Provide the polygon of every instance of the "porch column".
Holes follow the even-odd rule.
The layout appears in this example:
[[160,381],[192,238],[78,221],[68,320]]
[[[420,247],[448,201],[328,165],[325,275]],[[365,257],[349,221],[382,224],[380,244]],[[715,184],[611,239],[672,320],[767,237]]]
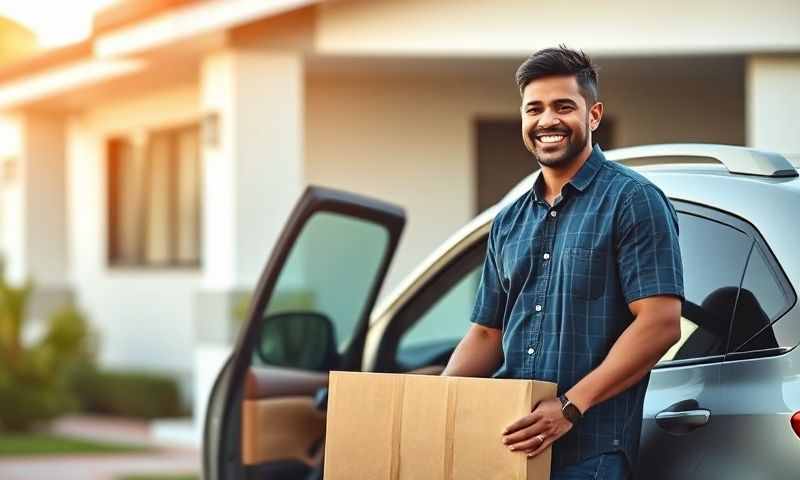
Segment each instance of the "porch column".
[[292,52],[238,49],[221,52],[207,57],[201,66],[201,102],[205,114],[203,138],[204,179],[203,188],[203,290],[199,292],[195,310],[197,347],[195,361],[195,418],[198,429],[202,426],[208,394],[215,376],[227,355],[241,324],[241,314],[263,268],[291,208],[303,190],[303,124],[304,76],[302,55]]
[[800,136],[797,132],[797,114],[800,110],[800,96],[797,91],[800,80],[800,55],[787,55],[783,56],[751,56],[747,62],[747,146],[775,151],[786,154],[800,155]]
[[10,140],[2,162],[2,199],[0,206],[2,221],[2,251],[7,277],[12,283],[22,283],[28,278],[34,282],[35,289],[29,305],[29,313],[35,320],[43,320],[56,309],[72,300],[68,286],[67,257],[65,150],[65,121],[61,115],[53,113],[21,113],[4,118],[4,136]]

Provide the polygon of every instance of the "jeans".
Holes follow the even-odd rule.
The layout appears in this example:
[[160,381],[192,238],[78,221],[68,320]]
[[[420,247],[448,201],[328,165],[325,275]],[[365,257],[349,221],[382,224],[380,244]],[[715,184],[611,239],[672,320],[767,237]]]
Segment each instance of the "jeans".
[[628,480],[630,477],[630,472],[625,455],[621,452],[615,452],[613,453],[607,453],[592,457],[574,465],[567,466],[553,472],[550,477],[551,480]]

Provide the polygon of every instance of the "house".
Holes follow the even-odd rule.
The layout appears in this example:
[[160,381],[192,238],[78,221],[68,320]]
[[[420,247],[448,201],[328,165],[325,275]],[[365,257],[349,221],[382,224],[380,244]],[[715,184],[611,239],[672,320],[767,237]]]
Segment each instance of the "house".
[[517,66],[533,50],[562,43],[586,50],[601,67],[601,96],[608,114],[598,135],[604,148],[675,141],[739,144],[800,154],[796,115],[800,108],[800,4],[794,0],[766,0],[730,6],[725,0],[654,2],[622,0],[601,5],[587,0],[551,2],[472,0],[151,0],[119,3],[97,14],[92,35],[84,41],[0,67],[0,221],[0,245],[11,279],[34,278],[38,286],[34,312],[72,298],[86,312],[102,336],[101,361],[108,366],[158,369],[178,375],[195,398],[199,418],[211,382],[237,331],[236,307],[253,287],[289,211],[307,184],[321,184],[381,198],[405,206],[410,221],[384,291],[397,283],[425,254],[534,167],[519,140],[519,97],[512,77]]

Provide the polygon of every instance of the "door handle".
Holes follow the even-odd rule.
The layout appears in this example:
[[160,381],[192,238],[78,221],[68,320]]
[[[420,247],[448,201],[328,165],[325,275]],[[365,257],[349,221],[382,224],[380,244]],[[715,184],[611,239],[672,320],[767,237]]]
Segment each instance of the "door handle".
[[655,419],[658,426],[668,432],[677,435],[682,435],[704,426],[710,422],[711,412],[707,409],[700,408],[696,400],[688,400],[679,402],[656,414]]

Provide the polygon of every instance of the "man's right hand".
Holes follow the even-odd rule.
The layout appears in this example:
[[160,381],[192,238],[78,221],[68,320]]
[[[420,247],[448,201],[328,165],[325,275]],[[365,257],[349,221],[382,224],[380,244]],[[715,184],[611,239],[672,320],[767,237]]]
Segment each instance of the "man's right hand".
[[473,323],[468,332],[457,346],[442,375],[447,376],[480,377],[487,377],[494,373],[501,363],[503,358],[502,345],[502,331]]

